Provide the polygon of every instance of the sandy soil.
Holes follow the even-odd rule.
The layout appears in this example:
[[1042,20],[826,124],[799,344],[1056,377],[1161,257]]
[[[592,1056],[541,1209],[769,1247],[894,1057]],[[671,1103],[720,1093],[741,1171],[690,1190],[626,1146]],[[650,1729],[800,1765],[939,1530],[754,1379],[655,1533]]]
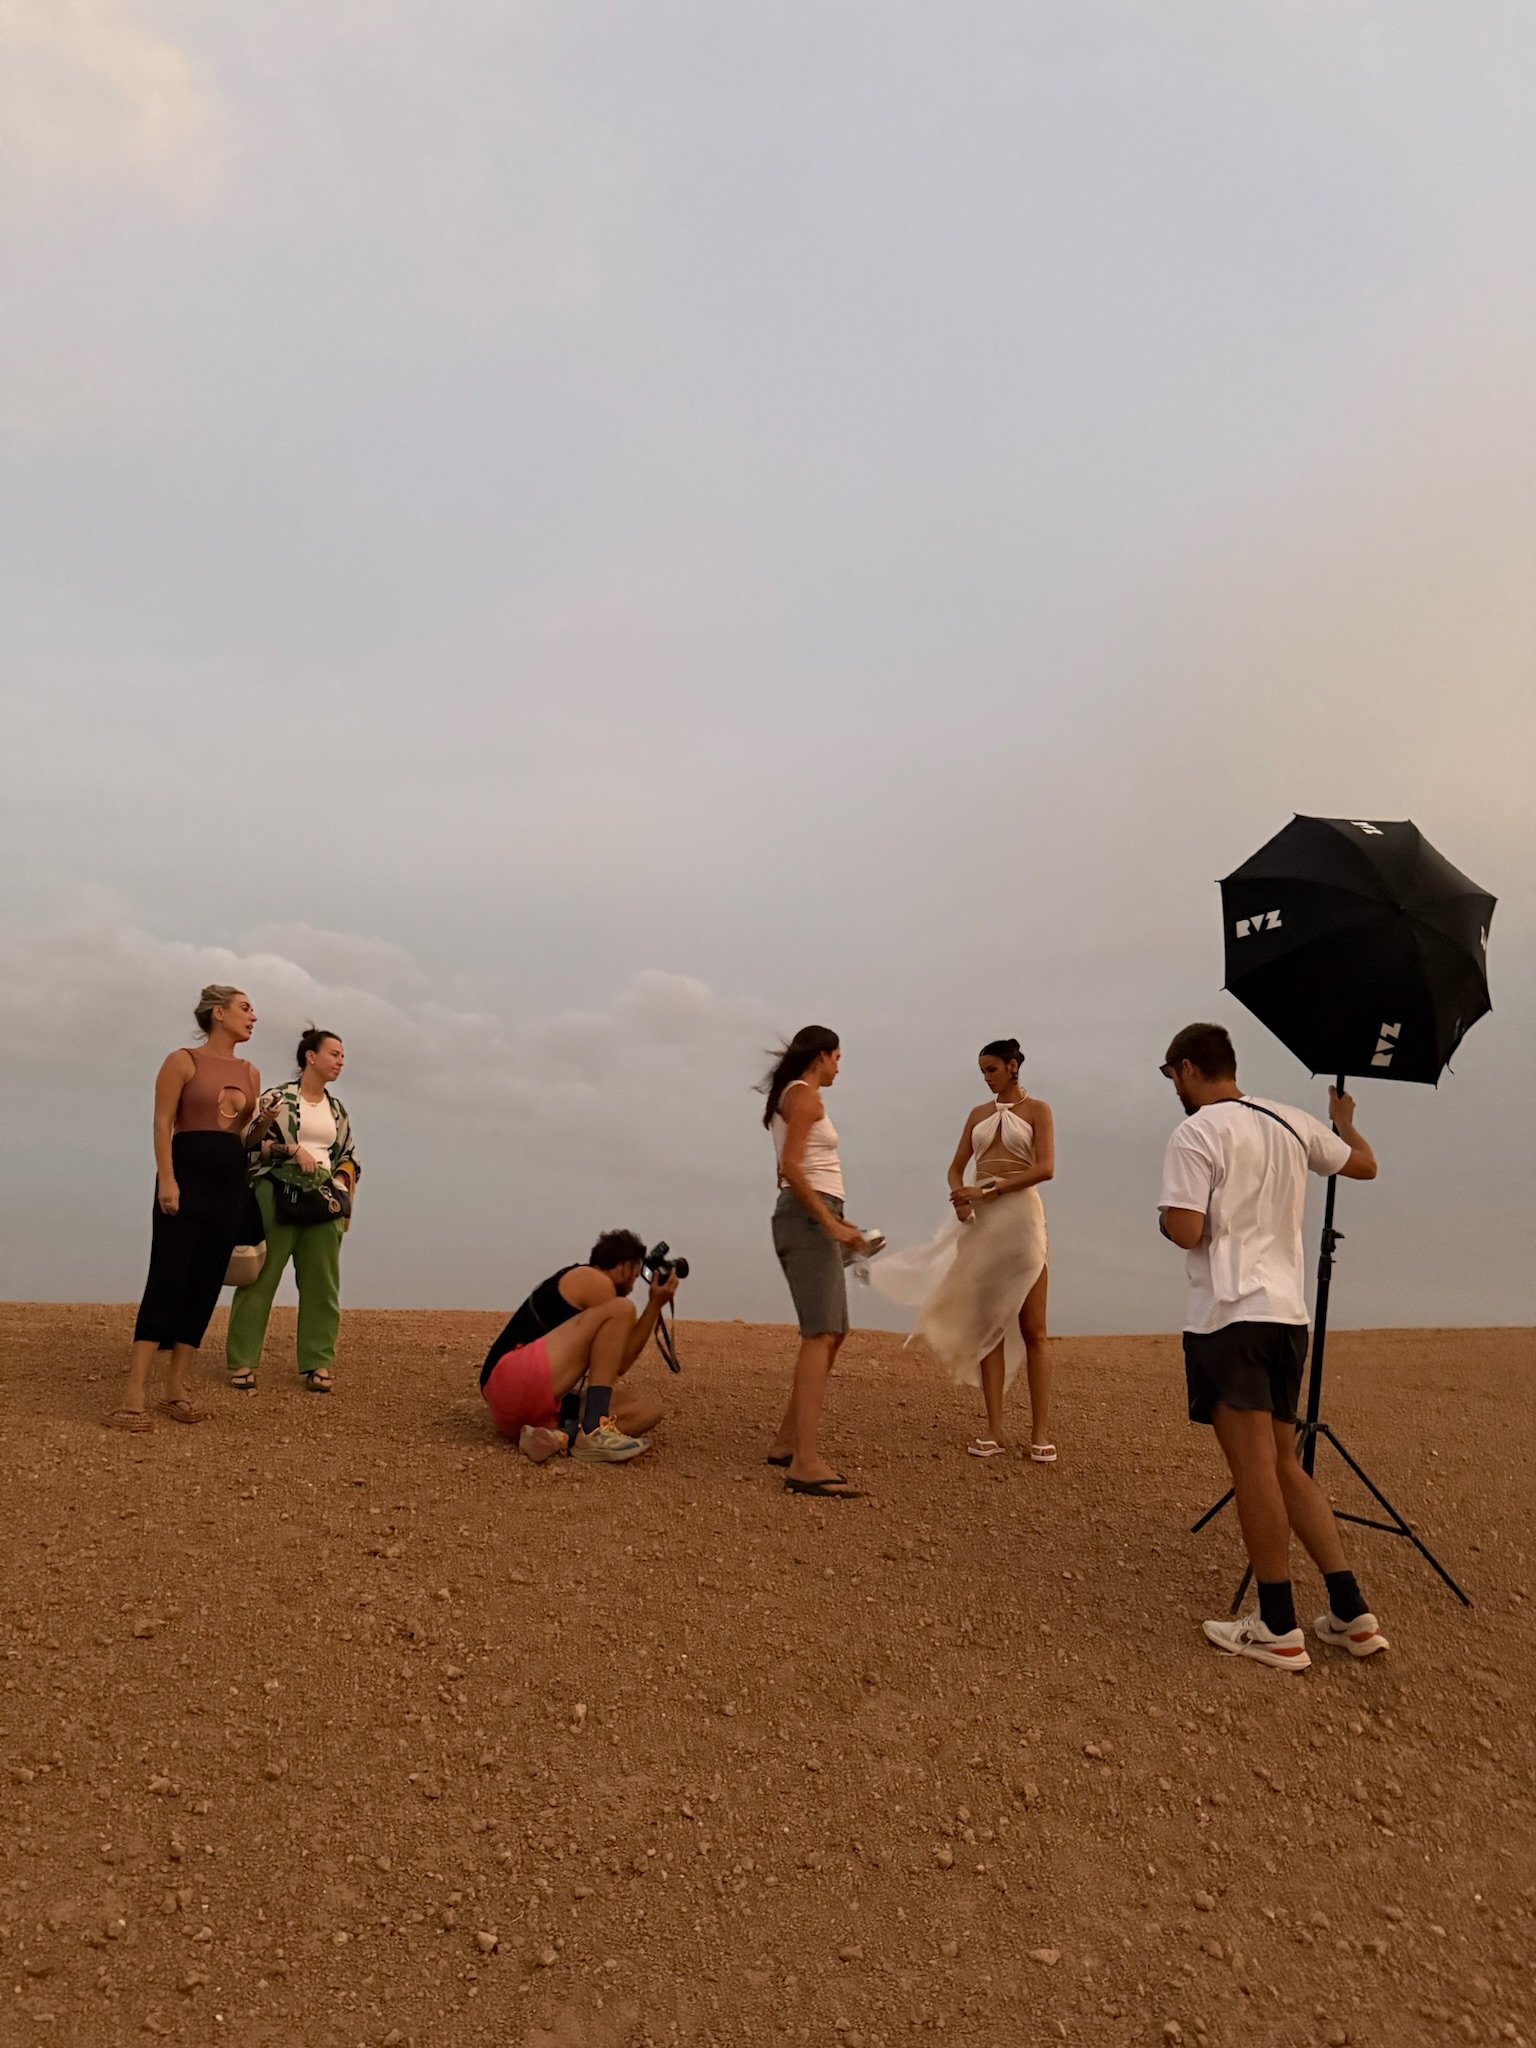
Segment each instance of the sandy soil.
[[498,1316],[350,1313],[332,1399],[305,1396],[291,1375],[291,1319],[278,1315],[258,1396],[209,1387],[214,1420],[137,1439],[100,1429],[130,1328],[126,1309],[5,1307],[4,1661],[0,1714],[0,2041],[30,2042],[612,2048],[676,2043],[1208,2044],[1208,2048],[1536,2040],[1536,1805],[1531,1746],[1536,1466],[1531,1333],[1399,1332],[1336,1339],[1332,1420],[1476,1598],[1465,1613],[1403,1541],[1357,1531],[1356,1563],[1394,1647],[1369,1666],[1323,1651],[1302,1679],[1223,1661],[1201,1643],[1200,1617],[1226,1611],[1240,1559],[1231,1512],[1198,1539],[1186,1527],[1219,1488],[1214,1445],[1183,1422],[1174,1339],[1077,1340],[1060,1345],[1059,1467],[974,1463],[959,1450],[978,1417],[881,1335],[851,1339],[831,1398],[832,1445],[871,1497],[842,1507],[788,1500],[759,1460],[790,1352],[782,1330],[680,1325],[686,1371],[654,1456],[618,1471],[529,1466],[490,1436],[472,1370]]

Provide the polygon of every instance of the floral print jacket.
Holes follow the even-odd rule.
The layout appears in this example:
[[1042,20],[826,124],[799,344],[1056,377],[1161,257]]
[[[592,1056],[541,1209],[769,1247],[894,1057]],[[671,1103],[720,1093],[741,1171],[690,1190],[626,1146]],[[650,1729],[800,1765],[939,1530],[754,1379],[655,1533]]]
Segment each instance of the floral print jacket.
[[355,1185],[362,1171],[355,1155],[349,1118],[341,1101],[327,1090],[325,1099],[335,1119],[337,1133],[328,1160],[321,1163],[314,1175],[306,1174],[289,1155],[289,1148],[299,1144],[300,1106],[299,1084],[296,1080],[264,1091],[258,1104],[257,1121],[269,1110],[275,1111],[275,1120],[260,1137],[248,1139],[248,1166],[253,1183],[266,1176],[298,1186],[324,1185],[344,1171]]

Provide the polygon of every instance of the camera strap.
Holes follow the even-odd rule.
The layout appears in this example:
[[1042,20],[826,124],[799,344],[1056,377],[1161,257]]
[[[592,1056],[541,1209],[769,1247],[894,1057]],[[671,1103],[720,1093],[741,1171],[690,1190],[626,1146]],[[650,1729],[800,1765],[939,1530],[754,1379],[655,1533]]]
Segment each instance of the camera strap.
[[1240,1105],[1266,1117],[1277,1123],[1291,1135],[1302,1148],[1305,1155],[1308,1151],[1306,1143],[1293,1126],[1276,1112],[1246,1097],[1238,1097]]
[[676,1349],[674,1330],[668,1323],[669,1309],[664,1307],[655,1327],[655,1342],[669,1370],[675,1374],[680,1373],[681,1368]]

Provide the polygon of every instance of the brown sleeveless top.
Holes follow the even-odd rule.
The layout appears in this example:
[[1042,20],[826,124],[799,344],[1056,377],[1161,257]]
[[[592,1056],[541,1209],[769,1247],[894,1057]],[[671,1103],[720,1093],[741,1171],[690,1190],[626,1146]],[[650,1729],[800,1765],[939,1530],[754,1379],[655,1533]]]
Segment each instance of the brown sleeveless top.
[[243,1059],[213,1055],[207,1051],[189,1048],[196,1071],[185,1084],[178,1102],[173,1131],[218,1131],[242,1135],[256,1104],[256,1076],[251,1064]]

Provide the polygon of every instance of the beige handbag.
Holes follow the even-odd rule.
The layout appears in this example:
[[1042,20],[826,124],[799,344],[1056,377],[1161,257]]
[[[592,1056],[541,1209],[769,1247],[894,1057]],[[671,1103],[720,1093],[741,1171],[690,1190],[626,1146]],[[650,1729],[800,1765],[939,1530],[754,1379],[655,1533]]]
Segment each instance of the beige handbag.
[[237,1245],[233,1248],[223,1284],[237,1288],[247,1287],[254,1283],[263,1270],[267,1249],[265,1242],[253,1245]]

